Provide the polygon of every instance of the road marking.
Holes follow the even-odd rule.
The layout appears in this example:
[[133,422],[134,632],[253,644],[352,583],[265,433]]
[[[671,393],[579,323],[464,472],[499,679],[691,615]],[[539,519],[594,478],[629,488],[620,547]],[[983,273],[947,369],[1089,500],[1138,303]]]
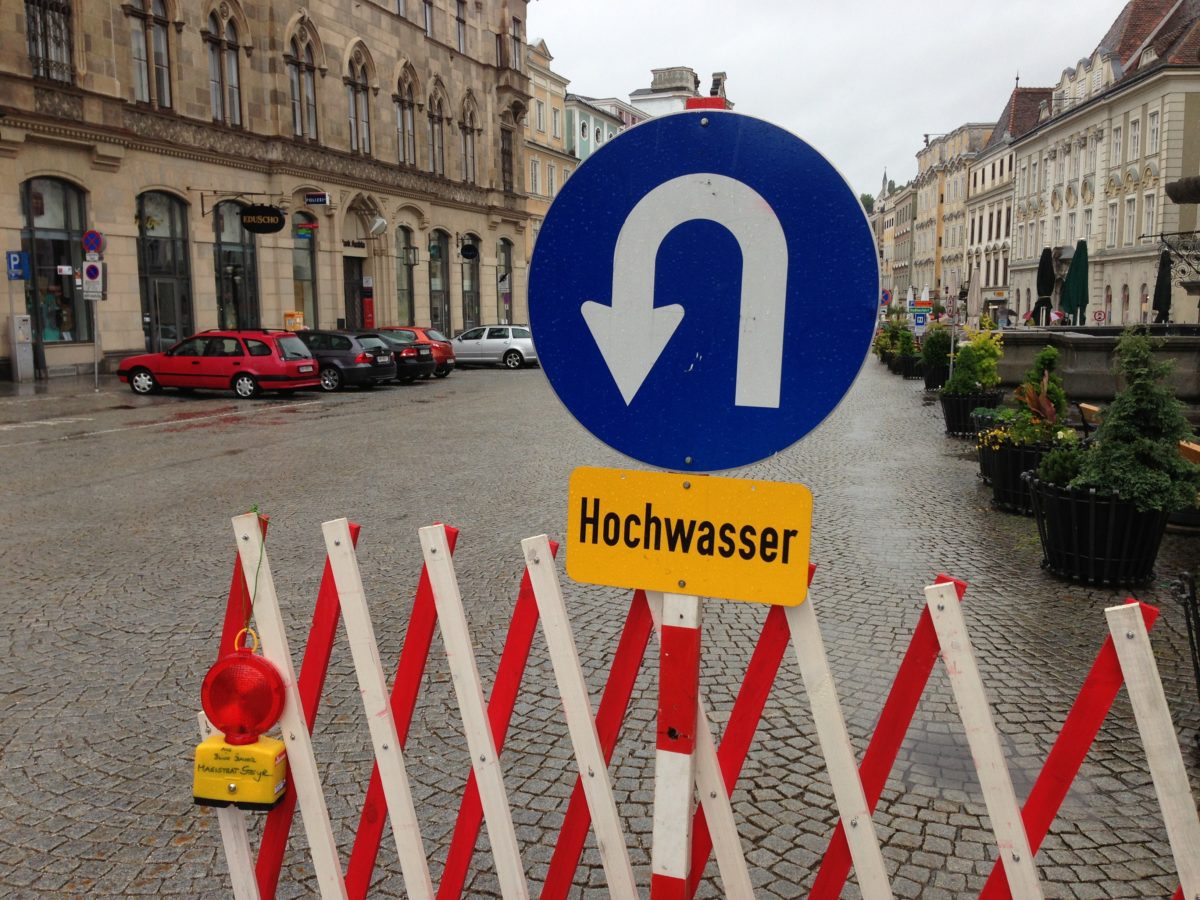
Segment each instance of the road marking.
[[67,418],[40,420],[32,420],[21,422],[0,425],[0,431],[5,431],[46,426],[52,426],[70,424],[81,422],[94,421],[90,416],[83,418]]
[[[233,412],[221,413],[182,420],[176,419],[118,427],[74,434],[6,444],[0,444],[0,448],[5,448],[56,441],[61,441],[156,427],[190,425],[197,422],[248,415],[249,411],[240,410]],[[298,403],[286,404],[264,408],[262,412],[272,412],[322,404],[322,399]]]

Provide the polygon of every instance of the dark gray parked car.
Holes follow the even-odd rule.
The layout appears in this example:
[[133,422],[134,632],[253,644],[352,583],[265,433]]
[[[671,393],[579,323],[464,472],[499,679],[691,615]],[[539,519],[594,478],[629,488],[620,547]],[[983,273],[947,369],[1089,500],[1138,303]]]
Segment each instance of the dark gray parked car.
[[321,388],[326,391],[335,391],[349,385],[371,387],[396,379],[397,369],[391,347],[377,334],[360,334],[342,331],[303,330],[296,332],[318,362]]

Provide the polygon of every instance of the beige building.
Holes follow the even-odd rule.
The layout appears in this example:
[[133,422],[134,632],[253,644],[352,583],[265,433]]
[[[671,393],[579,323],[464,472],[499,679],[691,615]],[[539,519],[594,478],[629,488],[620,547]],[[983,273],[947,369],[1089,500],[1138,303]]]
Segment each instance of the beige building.
[[[1064,72],[1051,97],[1041,105],[1038,123],[1011,146],[1015,157],[1015,237],[1010,279],[1022,313],[1030,310],[1037,299],[1036,271],[1043,248],[1050,247],[1062,258],[1058,274],[1066,273],[1066,259],[1080,238],[1087,241],[1089,257],[1089,301],[1087,322],[1121,325],[1154,319],[1151,305],[1160,251],[1179,234],[1197,230],[1197,206],[1177,206],[1166,199],[1165,184],[1200,171],[1200,145],[1195,124],[1200,120],[1200,17],[1194,4],[1135,0],[1127,5],[1092,53]],[[1179,322],[1197,322],[1197,303],[1177,286],[1172,297],[1171,320]]]
[[931,297],[944,297],[958,290],[961,283],[966,245],[963,235],[966,216],[966,174],[969,163],[989,138],[992,128],[991,123],[967,123],[949,133],[926,139],[926,145],[917,153],[918,174],[914,184],[917,195],[917,207],[913,243],[913,285],[918,294],[927,286]]
[[913,273],[914,263],[914,237],[917,212],[917,191],[911,182],[901,187],[888,197],[893,219],[893,256],[891,262],[893,285],[893,295],[898,300],[906,297],[909,287],[914,285]]
[[527,174],[526,183],[530,221],[530,234],[526,242],[527,260],[531,259],[538,231],[553,200],[562,184],[578,164],[578,160],[568,151],[566,139],[566,90],[569,80],[551,70],[550,65],[553,59],[544,39],[529,44],[527,57],[531,94],[531,102],[524,129]]
[[987,143],[970,165],[967,207],[965,219],[966,265],[963,284],[974,278],[979,278],[983,308],[993,320],[1005,324],[1019,324],[1019,320],[1009,322],[1005,313],[1010,308],[1019,314],[1009,287],[1009,270],[1012,251],[1014,162],[1013,144],[1037,122],[1039,105],[1051,96],[1048,88],[1018,88],[1014,88]]
[[[28,251],[32,272],[12,311],[32,314],[49,372],[74,371],[93,361],[95,325],[107,369],[129,353],[166,346],[187,333],[213,327],[274,327],[295,309],[309,326],[419,323],[453,332],[476,323],[526,319],[525,278],[527,227],[523,143],[517,130],[529,106],[531,84],[524,65],[525,0],[353,0],[314,0],[303,7],[271,0],[4,1],[6,27],[0,34],[0,230],[5,248]],[[83,298],[81,236],[90,229],[104,234],[108,297],[97,304]],[[286,228],[257,235],[243,227],[242,209],[255,203],[283,211]],[[6,316],[3,356],[10,346]]]

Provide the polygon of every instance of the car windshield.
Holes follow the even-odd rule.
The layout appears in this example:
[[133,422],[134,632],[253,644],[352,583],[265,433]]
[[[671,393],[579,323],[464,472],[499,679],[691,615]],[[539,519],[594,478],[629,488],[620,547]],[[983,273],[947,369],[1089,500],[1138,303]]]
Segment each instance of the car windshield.
[[413,332],[403,331],[390,331],[383,337],[397,343],[413,343],[417,338]]
[[359,338],[361,345],[367,349],[388,349],[384,340],[377,336],[364,336]]
[[448,339],[439,331],[432,329],[426,329],[425,333],[428,338],[433,341],[448,341]]
[[294,336],[286,336],[276,339],[283,359],[288,360],[311,358],[311,354],[309,350],[299,338]]

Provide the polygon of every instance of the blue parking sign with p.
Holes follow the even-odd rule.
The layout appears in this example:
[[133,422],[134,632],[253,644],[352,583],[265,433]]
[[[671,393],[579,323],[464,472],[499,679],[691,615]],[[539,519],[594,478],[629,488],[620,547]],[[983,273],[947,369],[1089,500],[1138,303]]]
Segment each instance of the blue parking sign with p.
[[8,280],[24,280],[28,279],[29,267],[29,260],[28,253],[19,251],[6,251],[7,274]]

